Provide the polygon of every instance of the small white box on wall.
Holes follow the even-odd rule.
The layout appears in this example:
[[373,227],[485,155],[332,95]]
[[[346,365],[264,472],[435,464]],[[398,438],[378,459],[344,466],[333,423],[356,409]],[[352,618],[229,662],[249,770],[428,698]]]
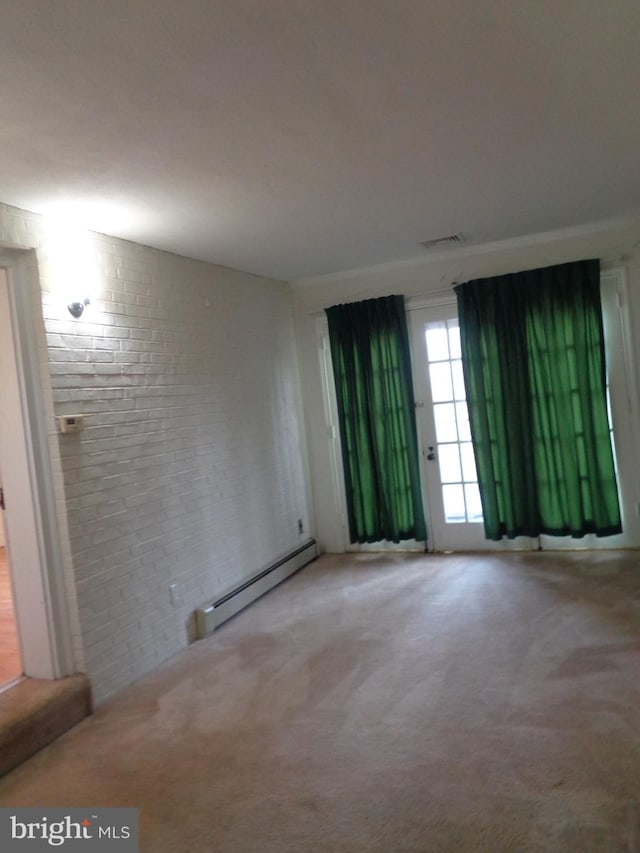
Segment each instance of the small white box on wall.
[[61,433],[76,433],[82,431],[84,428],[84,415],[63,415],[58,418],[59,428]]

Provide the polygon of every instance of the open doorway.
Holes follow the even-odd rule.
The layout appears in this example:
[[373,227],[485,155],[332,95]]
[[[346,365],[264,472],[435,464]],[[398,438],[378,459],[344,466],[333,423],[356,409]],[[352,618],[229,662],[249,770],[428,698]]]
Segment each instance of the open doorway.
[[[5,507],[0,466],[0,691],[23,674],[22,659],[20,652],[14,595],[9,552],[5,522]],[[0,405],[5,406],[11,402],[0,388]]]
[[17,633],[20,656],[19,671],[31,678],[46,679],[61,678],[74,672],[76,668],[71,640],[69,617],[59,543],[47,421],[51,422],[52,400],[46,403],[41,393],[43,387],[39,364],[40,342],[31,303],[37,295],[29,292],[34,283],[28,255],[22,251],[0,255],[0,452],[1,482],[4,493],[4,508],[1,512],[6,542],[3,562],[7,567],[7,590],[12,592],[14,624]]

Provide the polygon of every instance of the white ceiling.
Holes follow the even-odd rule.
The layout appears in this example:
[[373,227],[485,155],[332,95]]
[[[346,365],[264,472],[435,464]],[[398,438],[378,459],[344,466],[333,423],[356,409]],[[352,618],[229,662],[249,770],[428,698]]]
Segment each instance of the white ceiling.
[[419,256],[421,241],[460,232],[474,244],[636,214],[640,209],[640,4],[633,0],[269,0],[21,0],[5,3],[0,18],[1,125],[0,130],[0,201],[37,211],[75,204],[90,228],[236,268],[288,280]]

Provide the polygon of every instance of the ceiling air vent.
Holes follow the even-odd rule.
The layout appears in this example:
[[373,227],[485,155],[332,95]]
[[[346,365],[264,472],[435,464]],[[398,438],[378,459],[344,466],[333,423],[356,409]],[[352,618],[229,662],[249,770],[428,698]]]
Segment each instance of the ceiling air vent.
[[420,244],[422,246],[427,249],[457,244],[463,242],[465,238],[459,233],[458,233],[444,237],[425,241]]

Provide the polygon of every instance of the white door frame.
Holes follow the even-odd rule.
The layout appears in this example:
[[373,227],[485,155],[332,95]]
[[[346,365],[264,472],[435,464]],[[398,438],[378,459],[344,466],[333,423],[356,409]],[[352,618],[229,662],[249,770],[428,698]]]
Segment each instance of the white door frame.
[[342,449],[338,421],[336,393],[333,377],[331,353],[329,342],[328,322],[326,317],[318,317],[315,326],[321,375],[322,379],[323,403],[331,470],[331,479],[335,511],[340,525],[340,531],[343,551],[353,550],[354,546],[349,543],[346,495],[343,472]]
[[74,672],[75,668],[63,564],[61,553],[43,391],[43,377],[38,358],[40,350],[34,325],[41,316],[40,306],[34,306],[33,268],[27,251],[3,251],[0,255],[0,372],[3,398],[7,403],[0,415],[0,448],[6,508],[4,521],[11,566],[17,627],[24,673],[35,678],[61,678]]

